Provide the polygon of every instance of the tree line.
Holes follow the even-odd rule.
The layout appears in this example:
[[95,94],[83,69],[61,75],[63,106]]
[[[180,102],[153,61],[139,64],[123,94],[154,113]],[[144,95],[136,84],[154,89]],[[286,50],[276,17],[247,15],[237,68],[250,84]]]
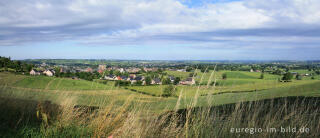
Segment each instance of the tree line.
[[0,55],[0,70],[3,71],[18,72],[27,73],[31,71],[34,66],[33,64],[30,64],[19,61],[13,60],[12,61],[10,57],[1,57]]

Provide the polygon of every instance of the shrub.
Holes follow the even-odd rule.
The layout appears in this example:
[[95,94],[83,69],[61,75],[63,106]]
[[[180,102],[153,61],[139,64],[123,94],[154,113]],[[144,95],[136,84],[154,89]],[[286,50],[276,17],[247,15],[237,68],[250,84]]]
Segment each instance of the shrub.
[[163,96],[164,97],[168,97],[173,95],[176,90],[174,86],[172,85],[168,85],[163,91],[162,97]]
[[225,73],[222,74],[222,79],[227,79],[227,74]]
[[293,75],[289,72],[288,72],[284,74],[282,78],[282,80],[286,81],[290,81],[293,77]]
[[129,86],[130,84],[130,82],[129,81],[125,81],[117,80],[114,84],[116,87],[121,86]]
[[264,74],[262,73],[261,72],[260,79],[264,79]]
[[180,84],[179,83],[181,79],[179,78],[181,77],[176,77],[174,81],[174,85]]
[[214,82],[214,81],[209,84],[212,86],[215,84],[215,86],[218,86],[222,84],[219,82]]
[[296,80],[302,80],[302,76],[299,74],[296,75]]

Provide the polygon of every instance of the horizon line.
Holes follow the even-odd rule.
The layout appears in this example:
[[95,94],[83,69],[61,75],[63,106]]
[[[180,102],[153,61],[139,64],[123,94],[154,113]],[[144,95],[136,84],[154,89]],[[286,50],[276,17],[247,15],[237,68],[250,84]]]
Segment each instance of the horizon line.
[[171,59],[173,60],[167,59],[112,59],[88,58],[26,58],[24,59],[12,59],[15,60],[106,60],[125,61],[320,61],[320,59],[303,59],[299,60],[293,59],[256,59],[258,60],[252,59],[236,59],[238,60],[232,59],[216,59],[218,60],[212,59],[177,59]]

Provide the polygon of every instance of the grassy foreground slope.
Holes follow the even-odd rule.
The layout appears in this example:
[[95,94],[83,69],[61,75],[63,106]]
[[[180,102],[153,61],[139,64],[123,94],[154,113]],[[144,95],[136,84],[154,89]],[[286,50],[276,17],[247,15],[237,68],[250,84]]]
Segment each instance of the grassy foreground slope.
[[[246,92],[224,93],[211,95],[209,91],[203,93],[204,89],[193,87],[178,88],[177,97],[173,97],[165,98],[152,96],[130,91],[122,88],[103,89],[103,87],[91,87],[92,82],[80,80],[68,80],[69,83],[78,82],[87,86],[80,89],[72,89],[53,87],[57,78],[39,78],[39,80],[48,79],[47,83],[42,83],[40,88],[33,84],[38,80],[32,80],[27,76],[17,75],[5,73],[0,73],[0,108],[2,112],[0,115],[0,136],[9,137],[107,137],[111,136],[118,137],[281,137],[316,137],[320,136],[318,132],[320,124],[318,112],[320,108],[315,108],[308,106],[320,101],[304,101],[304,97],[320,97],[320,80],[295,82],[289,83],[285,83],[286,87],[276,87],[265,90]],[[310,133],[257,133],[253,134],[243,133],[230,133],[230,128],[253,127],[274,127],[278,128],[281,126],[294,126],[301,127],[306,126],[310,128]],[[289,96],[303,96],[300,102],[291,101],[292,104],[287,104],[287,98],[282,99],[279,103],[270,101],[254,102],[241,102],[246,101],[254,101]],[[211,106],[223,105],[218,108],[211,108]],[[110,85],[99,84],[99,85],[111,87]],[[27,80],[33,83],[24,83]],[[57,85],[67,87],[70,85]],[[30,84],[29,89],[25,86]],[[91,106],[82,108],[80,106]]]
[[[57,103],[61,102],[61,99],[73,99],[75,104],[95,106],[106,106],[111,103],[116,103],[120,105],[131,98],[131,102],[137,104],[141,104],[149,107],[150,111],[155,112],[160,112],[164,110],[171,110],[175,108],[185,108],[196,100],[197,106],[206,106],[209,104],[218,105],[230,103],[235,103],[241,101],[248,101],[264,99],[269,99],[277,97],[296,96],[320,96],[320,80],[296,81],[289,83],[276,83],[276,85],[267,82],[263,83],[237,85],[230,87],[217,87],[217,88],[202,86],[177,86],[178,90],[175,97],[164,98],[147,95],[135,92],[121,88],[103,84],[81,80],[76,80],[46,77],[33,77],[4,73],[0,73],[1,80],[10,83],[1,83],[0,88],[1,91],[0,96],[7,97],[34,100],[43,101],[48,100]],[[155,86],[138,86],[128,87],[130,88],[148,92],[157,96],[161,94],[165,86],[166,85],[157,85]],[[250,91],[256,89],[259,91]],[[217,92],[223,92],[218,94]]]

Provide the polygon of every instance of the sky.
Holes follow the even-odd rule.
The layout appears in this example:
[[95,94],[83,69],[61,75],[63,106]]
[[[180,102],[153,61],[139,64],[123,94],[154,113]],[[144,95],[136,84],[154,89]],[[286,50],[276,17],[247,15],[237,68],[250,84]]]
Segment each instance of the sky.
[[107,59],[173,60],[320,60],[320,0],[314,0],[120,0],[11,0],[0,0],[0,56],[9,56],[13,59]]

